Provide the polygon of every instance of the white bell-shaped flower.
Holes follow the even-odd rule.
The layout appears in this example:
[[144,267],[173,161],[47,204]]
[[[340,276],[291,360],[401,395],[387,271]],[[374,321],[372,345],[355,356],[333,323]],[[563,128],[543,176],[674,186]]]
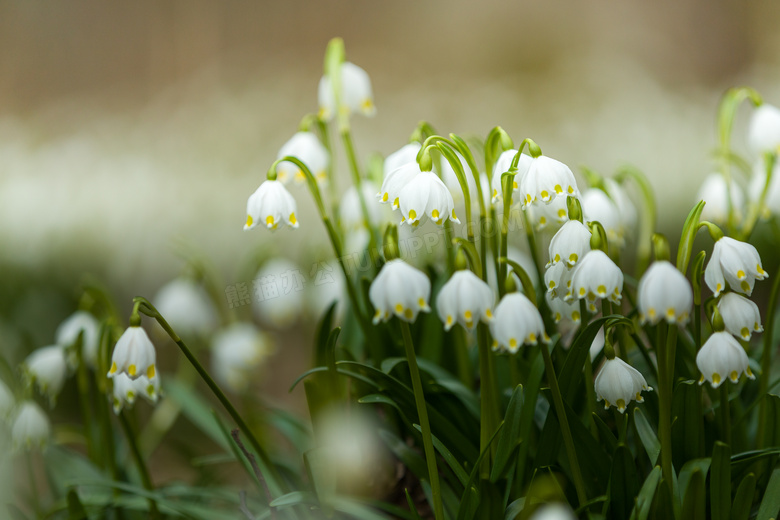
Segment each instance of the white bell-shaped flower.
[[754,302],[734,292],[728,292],[723,294],[717,304],[718,309],[728,332],[746,341],[750,340],[753,332],[763,332],[759,308]]
[[759,154],[766,152],[777,152],[780,145],[780,109],[772,105],[765,103],[756,108],[750,120],[747,139],[750,146],[753,151]]
[[663,319],[670,323],[682,325],[688,322],[693,302],[693,295],[691,285],[687,278],[668,261],[655,261],[647,270],[641,279],[638,286],[638,305],[640,320],[643,324],[648,322],[654,326]]
[[[376,109],[374,103],[371,82],[369,77],[365,70],[350,62],[343,62],[340,67],[341,98],[340,102],[342,111],[349,113],[360,113],[368,117],[374,116]],[[329,120],[336,114],[335,100],[331,79],[326,75],[321,78],[318,88],[319,112],[320,119]]]
[[385,263],[371,285],[369,291],[369,298],[375,310],[373,322],[387,321],[394,315],[407,322],[414,322],[419,312],[430,312],[429,302],[431,285],[427,276],[421,271],[411,266],[399,258]]
[[711,257],[705,269],[705,282],[717,298],[726,288],[726,282],[732,290],[750,296],[756,280],[762,280],[768,277],[768,273],[762,268],[760,256],[753,245],[727,237],[721,237],[714,245]]
[[495,298],[492,289],[469,269],[456,271],[448,281],[442,287],[437,297],[436,305],[439,317],[444,323],[445,330],[450,330],[456,322],[468,330],[471,331],[480,319],[486,324],[491,322],[493,318],[492,310]]
[[[253,312],[263,324],[282,329],[289,327],[302,315],[304,308],[304,292],[306,281],[304,274],[298,266],[286,258],[277,257],[265,262],[258,271],[253,282],[253,295],[252,302]],[[333,271],[339,268],[337,263],[320,262],[313,274],[315,284],[320,283],[324,280],[331,279]]]
[[622,298],[623,274],[619,267],[602,250],[590,250],[575,268],[572,277],[572,297],[579,299],[586,299],[589,305],[589,311],[595,312],[595,300],[606,298],[614,303],[619,304]]
[[581,202],[583,214],[583,220],[587,223],[598,221],[606,231],[609,242],[616,245],[621,246],[624,244],[624,225],[619,211],[617,206],[611,198],[602,189],[592,188],[583,192],[581,198]]
[[[319,185],[327,185],[327,170],[329,163],[329,152],[314,133],[306,131],[302,131],[297,133],[280,148],[276,159],[281,159],[286,156],[292,156],[297,158],[307,166]],[[306,177],[303,171],[293,163],[285,161],[278,164],[277,169],[277,179],[286,185],[293,179],[299,184],[306,183]]]
[[[503,152],[496,161],[492,172],[491,189],[491,200],[494,204],[499,202],[503,202],[503,196],[502,175],[509,170],[512,161],[518,150],[511,149]],[[517,172],[514,178],[512,196],[514,202],[520,202],[517,197],[520,183],[528,171],[532,161],[531,155],[522,154],[519,159],[517,167]]]
[[696,359],[697,366],[702,374],[699,384],[703,384],[707,380],[715,389],[728,378],[734,383],[738,382],[740,375],[744,372],[749,379],[756,379],[750,369],[748,357],[745,351],[739,343],[729,332],[721,331],[712,334],[698,352]]
[[112,355],[112,363],[107,377],[112,378],[121,373],[126,373],[131,379],[135,379],[143,375],[150,379],[154,378],[156,374],[156,353],[155,348],[144,329],[139,326],[129,326],[117,342]]
[[555,323],[567,322],[576,323],[580,323],[581,320],[580,307],[578,302],[567,302],[559,298],[553,297],[551,292],[547,292],[545,296],[552,315],[554,319]]
[[270,354],[272,349],[270,340],[258,329],[252,323],[235,323],[215,334],[212,343],[212,366],[214,376],[218,383],[236,393],[244,392],[253,380],[257,379],[257,374],[264,361]]
[[542,317],[535,305],[523,293],[515,292],[505,295],[496,307],[494,313],[494,318],[490,325],[491,333],[494,339],[492,350],[505,350],[511,353],[517,352],[520,346],[525,344],[536,345],[539,340],[547,344],[550,340],[545,330]]
[[575,178],[568,166],[554,159],[542,155],[538,157],[533,158],[526,174],[522,177],[519,187],[519,195],[523,201],[523,207],[536,201],[547,203],[559,196],[565,197],[570,196],[575,196],[579,194]]
[[[697,196],[697,200],[703,200],[707,203],[702,210],[701,219],[711,221],[717,223],[725,223],[728,219],[728,205],[729,201],[725,179],[719,173],[713,173],[706,177],[699,190]],[[730,194],[731,202],[734,212],[734,216],[739,220],[742,214],[744,205],[744,196],[742,190],[736,182],[732,179],[731,183]]]
[[130,378],[126,373],[120,373],[113,378],[113,408],[115,413],[119,414],[122,409],[132,407],[137,397],[140,396],[153,403],[158,401],[160,390],[159,376],[157,375],[150,379],[145,376],[141,376],[135,379]]
[[572,220],[566,222],[556,233],[551,240],[548,251],[549,255],[549,259],[548,266],[563,262],[569,267],[575,266],[579,260],[583,258],[590,249],[591,231],[584,224],[577,220]]
[[[352,185],[343,195],[339,209],[339,215],[342,227],[348,230],[364,227],[366,224],[359,194],[356,186]],[[371,181],[363,180],[361,184],[362,197],[366,204],[369,220],[369,225],[374,226],[379,223],[381,214],[380,208],[373,199],[377,191],[376,187]]]
[[614,405],[620,413],[624,412],[632,399],[639,403],[645,401],[640,392],[652,390],[641,373],[618,357],[611,359],[606,359],[595,379],[595,390],[598,401],[604,400],[605,410]]
[[453,199],[451,193],[435,173],[431,172],[421,172],[411,178],[398,194],[399,206],[402,216],[401,224],[408,224],[414,226],[424,222],[426,217],[431,219],[435,224],[442,225],[447,218],[459,224],[460,222],[455,213]]
[[87,365],[92,367],[96,366],[99,338],[99,323],[96,318],[86,311],[77,311],[70,316],[59,325],[55,334],[55,343],[67,347],[72,347],[76,342],[80,334],[82,334],[82,356]]
[[50,436],[51,427],[49,419],[41,408],[34,401],[26,401],[20,404],[11,428],[11,434],[12,444],[15,450],[29,450],[35,448],[43,448],[46,444]]
[[286,224],[296,229],[299,225],[295,215],[297,208],[295,200],[280,180],[265,180],[249,198],[247,202],[247,221],[243,230],[251,229],[263,222],[268,229],[277,229],[280,224]]
[[63,387],[68,373],[68,366],[65,349],[62,345],[52,345],[37,349],[30,354],[23,363],[23,371],[27,379],[31,382],[35,382],[40,392],[48,397],[52,406]]
[[383,166],[383,180],[387,177],[389,173],[406,164],[415,161],[418,154],[421,148],[421,144],[415,141],[404,146],[389,155],[384,159]]
[[610,198],[614,202],[618,209],[625,233],[629,233],[634,230],[638,220],[637,211],[635,205],[623,187],[618,182],[611,178],[604,178],[604,187]]
[[217,323],[217,312],[210,298],[202,286],[189,278],[181,277],[172,280],[163,286],[157,293],[152,301],[157,309],[178,334],[204,336],[213,330]]
[[[458,180],[457,175],[447,159],[442,156],[441,165],[441,178],[445,185],[450,191],[455,202],[462,202],[464,199],[462,189]],[[478,204],[477,190],[474,176],[464,157],[457,151],[455,153],[458,158],[466,180],[471,200],[471,204],[475,206]]]
[[530,221],[538,231],[545,228],[549,225],[560,225],[565,223],[569,220],[568,216],[567,197],[557,197],[548,204],[532,204],[527,207],[528,216]]
[[381,204],[391,203],[393,211],[400,207],[399,196],[401,192],[421,171],[418,163],[413,159],[412,161],[405,163],[386,174],[379,192],[377,192],[376,197]]
[[571,282],[573,269],[569,269],[565,262],[559,262],[548,267],[545,272],[544,277],[547,292],[553,298],[564,300],[568,300],[571,295]]
[[559,503],[548,503],[542,505],[530,516],[529,520],[576,520],[577,517],[569,506]]
[[15,406],[15,398],[10,388],[0,379],[0,423],[10,416]]
[[771,178],[769,182],[769,186],[766,186],[766,167],[763,161],[759,161],[754,168],[753,174],[748,187],[748,193],[751,202],[758,204],[761,196],[766,187],[766,193],[763,206],[761,209],[761,217],[768,218],[772,215],[776,215],[780,214],[780,161],[774,165]]

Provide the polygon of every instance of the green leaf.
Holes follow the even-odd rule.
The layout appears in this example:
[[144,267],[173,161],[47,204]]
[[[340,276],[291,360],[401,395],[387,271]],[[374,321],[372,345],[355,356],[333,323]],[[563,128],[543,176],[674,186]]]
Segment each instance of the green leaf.
[[10,503],[4,505],[8,512],[11,520],[29,520],[27,516],[16,506]]
[[730,516],[731,502],[731,470],[730,447],[726,444],[717,440],[713,449],[711,473],[710,478],[710,497],[712,520],[729,520]]
[[69,512],[68,520],[83,520],[87,519],[87,514],[79,498],[78,492],[74,489],[70,489],[67,494],[68,514]]
[[706,498],[705,475],[700,468],[695,468],[688,479],[687,486],[683,493],[682,512],[682,518],[689,520],[706,520]]
[[644,414],[639,407],[634,407],[634,417],[635,425],[641,441],[650,460],[651,464],[655,465],[658,459],[660,452],[660,443],[654,431],[644,416]]
[[[444,459],[462,485],[465,486],[468,479],[468,475],[461,465],[459,464],[457,460],[447,448],[436,436],[432,435],[432,440],[434,447]],[[418,432],[423,433],[419,424],[414,424],[413,426]]]
[[183,415],[196,427],[226,451],[229,449],[229,445],[218,426],[215,422],[211,411],[213,407],[210,403],[205,400],[192,388],[184,384],[173,378],[165,380],[165,390],[168,398],[174,400],[180,405]]
[[617,446],[613,457],[613,461],[611,471],[609,489],[610,511],[614,518],[621,519],[629,516],[634,504],[634,498],[637,494],[640,488],[639,477],[631,452],[625,445],[621,444]]
[[[766,423],[763,434],[764,438],[763,446],[780,446],[780,396],[773,394],[768,394],[763,397],[766,401]],[[759,431],[758,435],[762,435]]]
[[239,449],[232,438],[230,433],[216,412],[212,410],[213,417],[223,435],[224,439],[228,444],[233,455],[234,460],[240,462],[245,471],[255,483],[261,493],[264,489],[254,470],[251,466],[251,464]]
[[691,460],[685,463],[680,471],[678,483],[680,495],[684,497],[687,491],[688,486],[693,474],[697,471],[701,473],[704,480],[706,481],[707,476],[711,463],[711,458],[702,458]]
[[775,520],[780,512],[780,467],[776,467],[773,471],[766,489],[758,511],[757,520]]
[[699,223],[702,211],[705,205],[705,201],[701,200],[691,211],[686,219],[678,248],[677,263],[676,265],[679,271],[686,275],[692,251],[694,240],[699,227]]
[[655,466],[644,482],[637,497],[634,509],[631,517],[637,520],[647,520],[658,485],[661,481],[662,471],[660,466]]
[[734,500],[732,509],[731,520],[748,520],[750,513],[756,486],[756,478],[753,473],[749,473],[741,482],[737,490]]
[[317,501],[315,496],[313,493],[306,491],[293,491],[277,498],[271,502],[270,506],[274,508],[281,508],[301,504],[317,505]]
[[315,366],[330,366],[330,358],[328,346],[328,341],[331,334],[333,318],[338,302],[334,301],[330,306],[322,317],[318,325],[316,333],[314,363]]
[[504,426],[503,420],[498,426],[496,430],[486,444],[484,449],[474,463],[473,468],[466,483],[465,490],[460,502],[460,506],[458,510],[457,520],[465,520],[473,517],[470,513],[476,510],[478,500],[473,496],[476,491],[476,487],[474,487],[474,483],[479,472],[480,465],[486,454],[490,452],[492,443]]
[[682,381],[674,387],[672,410],[672,447],[674,456],[673,465],[680,467],[688,460],[704,457],[704,449],[705,443],[704,434],[703,411],[701,403],[702,388],[694,381]]
[[525,497],[522,497],[515,500],[509,504],[507,508],[505,513],[504,520],[515,520],[517,516],[521,513],[525,506]]
[[516,449],[523,440],[520,433],[522,408],[524,403],[523,396],[523,388],[521,384],[515,387],[505,414],[504,421],[505,426],[499,437],[498,443],[490,478],[491,482],[495,482],[504,475],[506,469],[509,464]]
[[411,512],[414,519],[415,520],[422,520],[418,513],[411,497],[407,488],[404,489],[407,500],[408,505]]
[[598,414],[592,413],[592,418],[597,427],[602,444],[606,444],[606,447],[610,453],[613,453],[617,447],[618,441],[607,424],[604,422]]

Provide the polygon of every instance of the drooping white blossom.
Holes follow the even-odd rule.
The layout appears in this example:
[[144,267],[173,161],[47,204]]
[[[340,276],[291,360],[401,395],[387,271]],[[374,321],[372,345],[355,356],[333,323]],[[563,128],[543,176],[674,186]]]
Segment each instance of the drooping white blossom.
[[760,256],[753,245],[727,237],[721,237],[714,245],[711,257],[705,269],[705,282],[717,298],[726,288],[726,283],[734,291],[750,296],[756,280],[762,280],[768,277],[768,273],[762,268]]
[[602,250],[590,250],[575,268],[572,277],[572,297],[579,299],[586,299],[590,312],[596,312],[595,300],[605,298],[618,305],[622,299],[623,274],[619,267]]
[[218,383],[232,391],[238,393],[245,391],[256,376],[263,363],[272,352],[271,340],[251,323],[236,323],[216,333],[212,341],[212,367],[214,376]]
[[407,322],[414,322],[419,312],[430,312],[429,302],[431,286],[428,277],[421,271],[411,266],[399,258],[386,262],[371,285],[369,291],[369,298],[375,310],[373,320],[374,324],[388,320],[394,315]]
[[545,272],[544,277],[547,292],[553,298],[564,300],[570,299],[571,295],[571,284],[572,276],[574,271],[567,266],[565,262],[559,262],[548,267]]
[[522,293],[514,292],[504,296],[495,309],[494,318],[490,325],[491,333],[494,339],[493,350],[505,350],[511,353],[517,352],[520,346],[525,344],[536,345],[540,340],[547,344],[550,340],[545,330],[542,317],[535,305]]
[[579,260],[581,260],[590,249],[591,231],[582,223],[577,220],[572,220],[566,222],[556,233],[551,240],[548,251],[549,257],[548,266],[563,262],[569,267],[575,266]]
[[524,207],[537,201],[547,203],[558,196],[575,196],[579,194],[575,178],[567,165],[542,155],[532,159],[527,172],[522,178],[519,185],[519,195],[523,201]]
[[429,218],[435,223],[441,225],[448,219],[460,224],[460,222],[455,213],[453,199],[451,193],[435,173],[431,172],[420,172],[408,180],[407,184],[403,186],[398,194],[399,206],[402,216],[401,224],[408,224],[414,226],[424,222],[425,218]]
[[[518,150],[505,150],[496,161],[492,172],[491,189],[491,200],[494,204],[499,202],[503,202],[503,194],[502,175],[508,171],[512,161]],[[532,162],[532,157],[523,153],[518,160],[517,171],[515,175],[513,183],[512,198],[514,203],[521,202],[518,198],[518,192],[521,181],[527,173]]]
[[578,324],[581,320],[580,309],[579,303],[575,301],[571,301],[567,302],[560,298],[553,297],[551,292],[547,292],[546,295],[547,302],[555,322],[557,323],[569,321],[569,322]]
[[108,378],[113,378],[120,373],[126,373],[131,379],[135,379],[143,375],[150,379],[154,378],[156,374],[156,350],[144,329],[139,326],[129,326],[117,342],[112,355],[112,363],[108,374]]
[[389,173],[408,163],[415,161],[418,153],[421,148],[421,144],[418,142],[412,142],[402,147],[396,151],[388,155],[385,159],[383,165],[383,180],[387,177]]
[[247,202],[247,220],[243,230],[251,229],[261,223],[269,229],[276,230],[281,223],[296,229],[299,225],[296,217],[297,205],[295,200],[280,180],[265,180],[249,198]]
[[734,383],[738,382],[740,375],[744,372],[749,379],[756,379],[750,369],[746,352],[738,342],[729,332],[721,331],[712,334],[698,352],[696,359],[697,366],[702,374],[699,384],[709,381],[713,388],[717,388],[728,378]]
[[750,147],[755,153],[760,154],[765,152],[776,153],[780,144],[780,109],[770,104],[765,103],[755,109],[750,120],[747,139]]
[[760,312],[758,306],[752,301],[734,292],[727,292],[721,296],[717,304],[718,309],[728,332],[746,341],[750,340],[753,332],[762,332],[763,328],[761,324]]
[[[376,111],[370,78],[364,69],[350,62],[343,62],[340,67],[340,79],[341,89],[340,110],[349,113],[360,113],[368,117],[373,116]],[[332,82],[326,74],[321,79],[318,87],[319,115],[320,119],[329,120],[336,115],[335,99]]]
[[576,520],[577,517],[569,506],[559,503],[549,503],[541,505],[530,517],[529,520]]
[[620,413],[624,413],[630,401],[634,400],[639,403],[645,402],[641,392],[652,390],[640,372],[618,357],[611,359],[606,359],[595,379],[595,390],[598,402],[604,400],[605,410],[614,405]]
[[687,278],[668,261],[655,261],[647,270],[641,279],[638,286],[638,307],[641,322],[655,325],[663,319],[670,323],[682,325],[688,322],[693,302],[693,295],[691,285]]
[[527,207],[527,211],[530,222],[534,225],[537,230],[541,230],[550,225],[560,225],[565,223],[569,220],[567,202],[567,197],[557,197],[547,204],[532,204]]
[[217,325],[217,312],[210,298],[202,286],[190,278],[180,277],[172,280],[163,286],[154,297],[152,301],[157,309],[176,332],[180,334],[204,336],[212,330]]
[[379,191],[376,195],[377,200],[383,204],[390,203],[393,210],[399,209],[400,205],[399,196],[404,187],[406,187],[412,179],[421,173],[419,165],[414,159],[401,165],[387,173],[384,178],[383,183]]
[[637,211],[634,203],[620,183],[611,178],[604,178],[604,188],[607,193],[618,209],[625,233],[630,233],[635,229],[637,222]]
[[[328,183],[327,170],[330,158],[327,150],[314,133],[307,131],[301,131],[293,135],[280,149],[277,155],[277,160],[287,156],[295,157],[305,164],[320,186]],[[292,162],[285,161],[277,164],[277,179],[286,185],[292,180],[299,184],[306,183],[306,177],[303,171]]]
[[456,271],[452,276],[442,287],[437,297],[436,304],[438,315],[443,322],[445,330],[450,330],[456,322],[468,330],[472,330],[479,320],[489,324],[493,318],[492,309],[494,305],[494,293],[487,283],[482,280],[468,269]]
[[728,212],[729,196],[730,196],[735,218],[739,221],[743,212],[744,202],[744,196],[742,190],[736,182],[732,179],[729,194],[724,177],[716,172],[706,177],[699,190],[697,196],[697,200],[704,200],[706,203],[702,211],[701,218],[710,221],[717,223],[724,223],[728,221],[729,216]]
[[99,324],[96,318],[91,314],[85,311],[76,311],[59,325],[55,334],[55,343],[69,348],[75,345],[80,333],[82,336],[82,356],[87,365],[92,367],[96,366],[99,340]]
[[68,366],[65,349],[62,345],[52,345],[34,350],[24,361],[22,369],[27,379],[31,382],[35,382],[40,392],[48,397],[52,406],[63,387],[68,373]]
[[11,427],[11,434],[12,444],[15,450],[29,450],[35,448],[43,448],[49,440],[51,428],[49,419],[41,408],[34,401],[25,401],[20,404]]
[[122,409],[132,407],[137,397],[142,397],[152,403],[156,403],[159,397],[160,389],[159,376],[156,374],[151,380],[145,376],[141,376],[135,379],[130,378],[126,373],[119,373],[113,379],[113,396],[112,401],[114,412],[118,415]]

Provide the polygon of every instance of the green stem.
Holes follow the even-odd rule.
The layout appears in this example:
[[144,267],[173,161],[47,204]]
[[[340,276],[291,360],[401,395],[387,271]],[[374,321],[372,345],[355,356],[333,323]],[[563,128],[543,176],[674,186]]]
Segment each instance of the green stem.
[[588,425],[594,438],[599,438],[598,428],[593,418],[596,413],[596,408],[597,398],[595,394],[593,371],[592,362],[590,353],[587,353],[585,361],[585,379],[586,397],[588,412]]
[[362,188],[362,181],[352,139],[350,127],[341,128],[341,135],[344,147],[348,160],[353,182],[358,194],[362,212],[366,223],[366,227],[370,230],[369,241],[369,251],[378,245],[377,244],[381,243],[376,236],[376,232],[371,221],[369,212]]
[[136,297],[133,301],[140,301],[142,305],[139,310],[145,314],[157,320],[164,330],[179,347],[182,352],[228,413],[242,432],[247,438],[259,457],[264,475],[275,496],[279,496],[283,491],[280,477],[270,458],[242,417],[218,385],[197,359],[186,345],[157,310],[144,298]]
[[673,487],[672,449],[671,438],[671,381],[669,372],[668,351],[666,346],[667,334],[667,325],[663,322],[658,325],[656,347],[658,362],[658,375],[659,387],[658,391],[659,409],[659,435],[661,443],[662,475],[669,488],[670,496],[674,496]]
[[79,400],[83,422],[83,430],[87,445],[87,453],[92,461],[96,461],[96,456],[94,448],[94,441],[92,433],[92,413],[90,399],[89,379],[86,365],[83,358],[83,331],[77,339],[75,346],[78,365],[77,368],[77,384],[79,396]]
[[764,158],[765,164],[765,181],[757,204],[752,206],[749,211],[746,221],[740,233],[742,240],[747,241],[750,237],[761,214],[764,210],[765,201],[773,176],[774,168],[777,158],[777,154],[765,154]]
[[432,441],[432,437],[422,385],[409,325],[407,322],[400,320],[400,324],[413,387],[414,397],[421,429],[424,450],[432,492],[432,496],[434,511],[435,520],[444,520],[444,516],[440,484],[435,452]]
[[[155,490],[148,469],[136,442],[135,438],[135,434],[126,416],[126,411],[122,411],[118,416],[119,422],[125,435],[127,441],[132,455],[134,459],[144,488],[152,494]],[[156,502],[153,498],[148,498],[150,509],[150,518],[161,518]]]
[[454,346],[456,354],[456,360],[459,379],[468,388],[472,388],[473,384],[471,372],[471,364],[468,349],[468,339],[465,329],[458,327],[452,331]]
[[775,311],[780,290],[780,275],[776,274],[770,294],[766,315],[766,327],[763,333],[763,341],[761,359],[761,371],[759,375],[759,395],[762,396],[759,407],[757,446],[760,449],[764,447],[764,431],[766,423],[767,409],[767,394],[769,389],[772,361],[773,334],[775,319]]
[[40,495],[37,483],[37,480],[34,473],[34,466],[32,458],[32,452],[27,449],[25,460],[26,460],[27,470],[29,481],[30,491],[32,499],[33,510],[36,518],[41,517]]
[[724,443],[731,445],[731,428],[730,411],[728,387],[727,386],[728,382],[724,381],[720,386],[719,390],[720,392],[720,410],[722,430],[721,438]]
[[[499,421],[499,417],[494,360],[488,342],[488,331],[486,325],[480,322],[477,326],[480,381],[480,408],[481,412],[480,429],[480,452],[486,450]],[[490,473],[490,463],[494,450],[484,457],[480,471],[482,478],[488,478]]]
[[587,496],[585,490],[584,483],[568,420],[561,392],[559,387],[557,378],[547,345],[541,343],[540,348],[542,353],[545,365],[545,369],[553,398],[553,402],[560,425],[565,447],[571,468],[580,507],[587,503]]

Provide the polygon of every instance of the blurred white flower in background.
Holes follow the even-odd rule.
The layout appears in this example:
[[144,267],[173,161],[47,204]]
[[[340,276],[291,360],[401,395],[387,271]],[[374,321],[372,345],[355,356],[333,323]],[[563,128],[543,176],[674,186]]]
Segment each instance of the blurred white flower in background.
[[[314,133],[301,131],[293,135],[280,149],[277,155],[277,159],[281,159],[286,156],[292,156],[297,158],[306,165],[319,185],[326,185],[328,181],[327,170],[329,163],[329,152]],[[303,184],[307,181],[304,172],[294,163],[285,161],[278,164],[276,170],[278,180],[286,185],[293,179],[298,184]]]
[[712,173],[706,177],[700,188],[696,198],[698,200],[704,200],[706,203],[702,211],[701,218],[715,223],[722,224],[728,222],[728,204],[730,195],[734,216],[737,222],[741,221],[744,204],[744,198],[743,191],[732,178],[731,183],[730,194],[727,193],[726,182],[722,175],[716,173]]
[[291,326],[302,315],[304,304],[304,293],[305,281],[304,274],[296,264],[285,258],[275,257],[262,264],[253,281],[253,295],[252,302],[253,312],[263,324],[281,329]]
[[[356,186],[351,185],[344,193],[339,206],[339,215],[342,227],[346,230],[351,230],[366,226],[366,220],[362,208],[360,197]],[[382,207],[376,203],[375,198],[377,192],[377,188],[371,181],[363,180],[361,184],[362,197],[365,202],[371,226],[377,226],[381,221]]]
[[[517,152],[514,148],[503,152],[496,161],[492,172],[491,189],[491,201],[495,204],[499,202],[503,203],[503,196],[502,175],[508,171],[512,161]],[[517,198],[520,183],[526,174],[532,162],[532,157],[526,154],[522,154],[518,160],[517,171],[514,177],[512,195],[513,203],[523,202]]]
[[66,358],[65,348],[59,344],[36,349],[27,357],[22,366],[23,373],[30,383],[35,382],[40,392],[48,397],[52,406],[63,387],[68,373],[68,364]]
[[212,366],[214,377],[220,385],[237,394],[246,391],[252,381],[258,379],[258,373],[264,361],[272,351],[271,340],[251,323],[234,323],[216,333],[213,338],[211,347],[212,355]]
[[553,504],[546,504],[541,506],[530,516],[529,520],[576,520],[577,517],[569,506],[561,503],[555,503]]
[[211,332],[217,324],[218,319],[216,309],[204,288],[198,282],[186,277],[181,277],[171,280],[160,289],[151,301],[164,318],[179,335],[191,335],[204,336]]
[[[371,118],[376,112],[370,78],[364,69],[350,62],[345,62],[340,65],[341,105],[340,109],[349,113],[360,113]],[[333,87],[329,76],[322,76],[318,87],[319,117],[328,121],[336,114]]]
[[388,174],[404,165],[417,160],[416,157],[421,148],[421,144],[417,142],[412,142],[402,147],[389,155],[384,159],[383,168],[383,180],[387,178]]
[[761,216],[766,219],[773,215],[780,215],[780,161],[776,162],[773,168],[768,188],[766,185],[766,165],[761,161],[755,165],[753,172],[748,188],[748,193],[750,201],[757,204],[765,187],[767,188],[764,204],[761,210]]
[[749,126],[747,139],[750,146],[753,151],[759,154],[766,152],[777,153],[780,146],[780,109],[770,104],[765,103],[755,109],[752,115]]
[[15,417],[12,423],[11,434],[12,443],[15,450],[42,448],[46,445],[50,436],[50,421],[42,409],[34,401],[24,401],[19,406]]
[[[318,268],[313,278],[306,287],[306,304],[308,312],[318,321],[332,304],[336,302],[335,317],[337,322],[341,320],[348,300],[345,292],[346,286],[344,274],[336,259],[332,259],[318,263]],[[356,262],[355,266],[359,269],[364,265]],[[345,249],[345,255],[351,250]],[[362,251],[358,255],[365,255]]]
[[583,219],[586,224],[596,221],[600,223],[606,232],[609,243],[621,247],[624,245],[624,224],[617,206],[613,201],[603,190],[596,188],[591,188],[586,190],[582,193],[581,200],[583,215]]
[[85,311],[76,311],[59,325],[55,334],[55,343],[69,348],[76,344],[75,343],[82,332],[82,355],[85,362],[91,367],[95,367],[97,360],[100,324],[93,315]]
[[[442,156],[441,163],[441,178],[444,183],[451,193],[455,203],[464,203],[464,196],[456,173],[449,161]],[[477,190],[474,176],[465,159],[457,150],[455,153],[458,158],[466,180],[470,196],[472,206],[478,205]]]
[[623,228],[625,232],[629,232],[633,231],[637,223],[637,211],[635,203],[631,199],[625,189],[618,182],[611,178],[604,178],[604,187],[607,193],[618,209]]

